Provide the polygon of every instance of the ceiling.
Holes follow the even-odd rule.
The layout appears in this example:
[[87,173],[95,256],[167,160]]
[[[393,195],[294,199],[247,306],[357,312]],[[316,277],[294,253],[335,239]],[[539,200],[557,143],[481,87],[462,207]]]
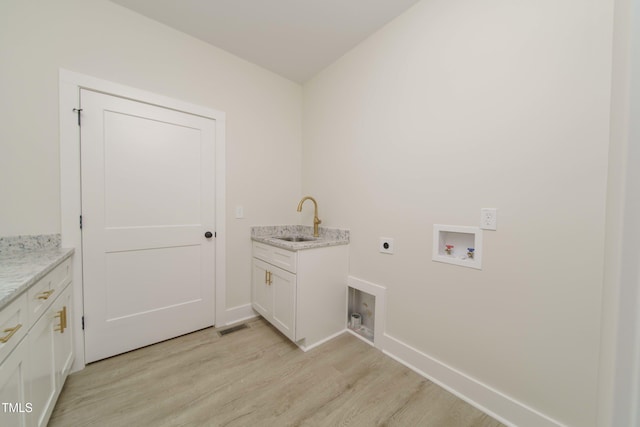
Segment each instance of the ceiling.
[[420,0],[110,0],[113,2],[195,37],[272,71],[296,82],[304,82],[329,65],[371,34],[402,13]]

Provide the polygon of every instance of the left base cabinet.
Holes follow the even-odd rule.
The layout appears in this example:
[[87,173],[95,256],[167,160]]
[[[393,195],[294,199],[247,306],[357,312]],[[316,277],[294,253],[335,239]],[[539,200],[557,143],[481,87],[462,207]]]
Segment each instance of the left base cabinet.
[[31,426],[30,414],[32,407],[28,405],[30,397],[29,386],[29,345],[26,337],[29,326],[29,317],[26,292],[24,293],[0,311],[0,426]]
[[0,355],[0,426],[17,426],[21,427],[46,426],[73,362],[72,313],[71,259],[67,259],[42,278],[0,312]]

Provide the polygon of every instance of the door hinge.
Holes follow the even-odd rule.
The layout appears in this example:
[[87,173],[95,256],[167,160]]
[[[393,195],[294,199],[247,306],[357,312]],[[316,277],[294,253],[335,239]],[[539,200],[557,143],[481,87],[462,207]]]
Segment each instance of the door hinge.
[[79,126],[81,126],[81,112],[84,110],[80,108],[79,109],[75,108],[72,111],[77,113],[78,125]]
[[83,218],[81,214],[79,217],[79,224],[81,230],[83,227]]
[[85,318],[83,315],[81,319],[82,323],[82,330],[86,329],[85,328]]

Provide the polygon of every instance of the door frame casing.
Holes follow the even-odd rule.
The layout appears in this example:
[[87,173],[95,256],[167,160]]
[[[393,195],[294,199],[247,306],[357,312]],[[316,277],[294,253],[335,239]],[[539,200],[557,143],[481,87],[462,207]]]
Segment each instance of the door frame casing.
[[225,324],[226,296],[226,208],[225,204],[226,196],[226,145],[225,141],[226,123],[226,116],[224,112],[178,100],[139,89],[66,70],[59,69],[59,121],[61,229],[61,243],[63,247],[76,249],[73,259],[74,335],[75,360],[72,372],[83,369],[85,365],[84,342],[84,332],[82,328],[83,304],[82,245],[82,235],[79,226],[79,218],[81,214],[81,175],[80,152],[80,129],[78,125],[78,115],[72,110],[79,107],[80,89],[86,89],[216,120],[215,143],[215,229],[217,234],[215,240],[215,325]]

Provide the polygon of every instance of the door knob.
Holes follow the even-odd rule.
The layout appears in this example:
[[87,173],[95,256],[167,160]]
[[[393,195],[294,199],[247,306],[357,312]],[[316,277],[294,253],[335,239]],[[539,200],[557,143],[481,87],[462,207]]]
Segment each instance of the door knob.
[[213,235],[212,232],[208,231],[206,233],[205,231],[205,236],[206,238],[210,238],[214,236]]

